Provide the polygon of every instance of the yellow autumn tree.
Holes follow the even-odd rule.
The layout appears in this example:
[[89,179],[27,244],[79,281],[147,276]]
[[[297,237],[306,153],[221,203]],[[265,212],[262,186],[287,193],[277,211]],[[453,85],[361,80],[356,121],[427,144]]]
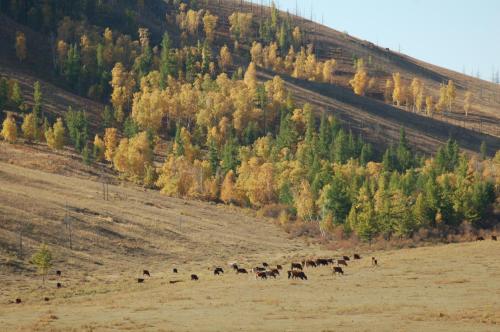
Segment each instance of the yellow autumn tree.
[[37,139],[38,137],[38,129],[37,118],[33,115],[35,114],[31,113],[25,116],[22,124],[21,129],[23,133],[23,137],[28,141],[32,141]]
[[242,41],[250,37],[251,32],[251,28],[253,16],[251,13],[234,12],[229,16],[230,30],[231,35],[238,41]]
[[104,141],[105,145],[105,156],[106,160],[110,161],[114,161],[113,160],[118,142],[117,129],[115,128],[106,128],[105,131]]
[[[414,78],[411,83],[410,87],[412,99],[412,105],[414,109],[416,108],[419,112],[420,110],[422,105],[423,93],[423,84],[421,80],[417,78]],[[416,105],[418,101],[419,105]]]
[[295,203],[297,211],[297,216],[302,220],[307,221],[311,221],[314,215],[314,200],[310,185],[308,181],[304,180],[303,179],[298,190],[295,194]]
[[18,31],[17,33],[16,31],[16,41],[15,43],[16,55],[19,61],[22,62],[26,59],[27,55],[26,40],[25,34],[22,32]]
[[225,44],[221,49],[219,55],[219,67],[223,70],[221,71],[226,71],[231,67],[233,62],[231,53],[228,48]]
[[64,146],[64,141],[65,129],[62,118],[58,118],[56,122],[52,128],[50,127],[46,130],[45,135],[46,140],[49,147],[54,150],[59,150],[63,148]]
[[197,34],[200,20],[199,19],[199,13],[191,9],[187,11],[186,18],[186,26],[188,31],[191,35],[195,35]]
[[135,81],[132,75],[126,71],[122,63],[117,62],[112,70],[112,79],[110,83],[113,90],[111,97],[111,99],[115,112],[115,118],[119,123],[123,122],[125,113],[124,112],[128,107],[130,103],[132,96],[132,92],[135,85]]
[[364,95],[369,81],[368,75],[364,65],[363,59],[359,59],[356,64],[356,72],[353,79],[349,82],[352,87],[355,94],[360,95]]
[[159,85],[160,75],[158,71],[152,71],[141,79],[141,90],[134,94],[132,105],[132,116],[135,122],[139,125],[141,129],[145,130],[149,129],[156,133],[162,125],[162,119],[168,113],[169,99],[168,92],[171,90],[161,90]]
[[465,116],[467,117],[469,112],[472,108],[472,97],[473,99],[472,93],[471,91],[467,91],[465,94],[464,101],[464,108]]
[[425,100],[426,108],[426,113],[428,116],[432,116],[434,105],[433,98],[430,94],[429,96],[427,96]]
[[440,85],[439,97],[438,101],[435,106],[435,108],[436,112],[441,113],[444,109],[446,107],[447,101],[447,86],[443,84]]
[[217,25],[218,17],[214,15],[211,14],[208,10],[203,17],[203,24],[206,38],[209,42],[213,42],[213,41],[215,37],[216,25]]
[[258,42],[254,41],[252,44],[250,51],[251,59],[252,62],[259,66],[263,66],[264,63],[263,62],[264,57],[263,56],[263,51],[262,44]]
[[400,74],[400,72],[393,73],[393,79],[394,85],[393,83],[394,89],[393,87],[392,101],[398,106],[399,106],[403,103],[404,99],[404,89]]
[[117,148],[113,159],[113,163],[116,170],[123,174],[127,177],[134,181],[142,181],[144,178],[146,167],[151,165],[153,156],[153,154],[148,137],[146,132],[141,132],[130,139],[123,138]]
[[336,61],[335,59],[331,59],[326,61],[325,61],[322,68],[322,78],[324,83],[333,83],[333,80],[334,70],[336,66]]
[[254,62],[250,62],[250,63],[245,73],[244,77],[244,81],[246,85],[251,91],[255,91],[257,86],[257,76],[256,67]]
[[11,143],[15,143],[17,139],[17,126],[14,118],[12,114],[9,113],[3,122],[2,128],[1,135],[5,140]]
[[231,170],[226,173],[223,182],[221,186],[220,198],[224,203],[228,204],[232,203],[236,203],[238,202],[238,198],[236,194],[235,183],[235,176],[233,170]]
[[93,144],[94,150],[94,156],[95,160],[99,162],[104,160],[105,154],[105,145],[103,139],[100,138],[98,134],[96,134],[94,140]]

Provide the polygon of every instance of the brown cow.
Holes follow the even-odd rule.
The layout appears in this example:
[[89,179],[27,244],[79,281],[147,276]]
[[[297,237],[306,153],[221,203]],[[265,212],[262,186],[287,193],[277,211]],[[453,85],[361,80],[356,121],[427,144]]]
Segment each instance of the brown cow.
[[357,260],[361,259],[361,256],[358,254],[354,254],[353,257],[356,261]]
[[231,268],[232,267],[234,271],[237,271],[239,267],[238,266],[236,263],[232,263],[234,264],[231,264]]
[[311,260],[307,260],[306,262],[305,260],[305,265],[303,266],[308,267],[317,267],[317,263],[316,262]]
[[476,239],[476,241],[484,241],[485,240],[483,236],[478,236]]
[[346,261],[350,261],[350,260],[349,256],[345,256],[344,254],[343,259]]
[[57,269],[56,274],[59,278],[62,274],[63,273],[59,270],[58,271]]
[[303,270],[303,268],[301,264],[299,263],[291,263],[291,268],[292,270],[296,268],[296,269]]
[[279,274],[279,271],[276,269],[274,269],[272,270],[264,272],[266,273],[268,277],[272,277],[276,279],[276,278]]
[[16,304],[20,304],[22,302],[20,298],[16,298],[15,302]]
[[48,302],[50,299],[48,297],[44,297],[44,301]]
[[265,272],[257,272],[255,273],[255,277],[256,279],[260,278],[263,279],[267,279],[267,273]]
[[495,235],[491,235],[491,239],[494,241],[497,241],[497,236]]
[[173,273],[178,273],[178,269],[177,268],[173,268]]
[[277,268],[278,270],[282,270],[282,265],[279,265],[278,263]]
[[291,271],[291,277],[292,279],[296,279],[298,278],[302,280],[307,280],[307,277],[303,271]]
[[333,267],[333,274],[341,274],[343,275],[344,273],[342,268],[338,266],[334,266],[336,267]]
[[199,280],[198,276],[195,274],[191,274],[191,279],[192,281],[196,281]]
[[246,269],[242,268],[238,268],[236,272],[238,274],[242,273],[243,274],[248,274],[248,271]]
[[317,266],[324,265],[322,266],[327,266],[328,264],[328,260],[326,259],[316,259],[316,262],[315,262]]
[[58,289],[63,287],[62,286],[62,285],[59,281],[56,285],[56,286]]
[[265,267],[269,267],[269,264],[265,262],[264,262],[261,264]]
[[145,275],[149,277],[151,277],[150,272],[147,270],[143,270],[143,275]]
[[345,260],[341,259],[343,260],[337,260],[337,265],[341,266],[340,265],[348,266]]

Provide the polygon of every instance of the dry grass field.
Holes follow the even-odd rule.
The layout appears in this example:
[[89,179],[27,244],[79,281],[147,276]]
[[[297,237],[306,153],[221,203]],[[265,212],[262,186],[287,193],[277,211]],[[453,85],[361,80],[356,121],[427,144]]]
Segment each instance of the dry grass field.
[[[291,239],[271,222],[254,217],[250,211],[210,204],[173,199],[129,185],[121,185],[116,179],[109,187],[109,201],[104,201],[97,171],[88,169],[66,152],[54,156],[35,146],[13,146],[1,143],[0,152],[0,331],[124,331],[128,330],[161,331],[392,331],[498,331],[500,324],[500,242],[486,241],[377,252],[361,250],[362,260],[350,262],[343,276],[333,276],[329,267],[306,268],[307,281],[289,280],[283,275],[274,280],[257,280],[252,276],[238,275],[229,270],[228,262],[236,261],[247,269],[265,262],[283,265],[309,257],[338,257],[353,251],[331,252],[301,239]],[[44,288],[28,258],[42,241],[49,243],[54,255],[54,264]],[[24,260],[16,257],[19,226],[30,227],[24,238]],[[73,249],[68,249],[68,232],[63,222],[66,213],[72,219]],[[142,285],[136,282],[144,268],[152,274]],[[222,276],[213,276],[213,266],[222,266],[226,273]],[[371,267],[371,255],[378,257],[379,267]],[[201,280],[191,282],[190,273],[196,273]],[[55,270],[62,270],[62,277],[56,277]],[[22,304],[11,303],[17,298],[21,298]],[[103,169],[103,173],[111,179],[113,175]],[[178,274],[171,273],[174,266],[180,270]],[[57,289],[56,282],[61,282],[64,287]]]

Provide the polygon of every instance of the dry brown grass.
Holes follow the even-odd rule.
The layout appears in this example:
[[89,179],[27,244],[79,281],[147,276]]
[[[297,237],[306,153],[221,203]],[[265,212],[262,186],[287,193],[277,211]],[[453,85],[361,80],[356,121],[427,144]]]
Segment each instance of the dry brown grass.
[[[78,177],[50,173],[18,166],[24,165],[16,146],[0,144],[0,211],[0,326],[0,330],[40,331],[225,331],[229,330],[262,331],[331,331],[342,330],[365,331],[416,330],[493,331],[499,324],[500,264],[496,253],[500,252],[499,242],[485,241],[380,251],[365,246],[357,249],[364,259],[350,263],[343,276],[333,276],[328,268],[306,269],[308,281],[287,280],[284,275],[275,280],[255,280],[253,276],[237,275],[226,267],[231,260],[247,268],[266,262],[286,265],[306,257],[330,257],[353,253],[353,249],[328,250],[299,239],[292,240],[273,223],[252,216],[253,212],[236,208],[167,198],[156,193],[124,185],[110,185],[110,201],[102,201],[100,184],[82,170]],[[55,289],[56,278],[53,269],[44,288],[29,261],[16,257],[18,225],[28,223],[34,227],[25,237],[25,258],[29,256],[44,239],[54,251],[55,269],[61,269],[63,288]],[[67,232],[61,225],[67,200],[74,223],[74,250],[67,249]],[[145,267],[153,274],[144,284],[137,284],[136,279]],[[214,276],[210,268],[217,265],[224,266],[225,276]],[[379,262],[378,268],[371,267],[370,256],[376,256]],[[191,273],[200,275],[198,283],[188,280]],[[56,168],[64,166],[64,159],[54,159]],[[11,303],[17,296],[23,300],[22,304]],[[5,163],[2,158],[13,159],[15,163]],[[174,266],[180,270],[178,274],[171,273]],[[32,150],[34,158],[44,158]],[[172,280],[183,281],[171,285]]]

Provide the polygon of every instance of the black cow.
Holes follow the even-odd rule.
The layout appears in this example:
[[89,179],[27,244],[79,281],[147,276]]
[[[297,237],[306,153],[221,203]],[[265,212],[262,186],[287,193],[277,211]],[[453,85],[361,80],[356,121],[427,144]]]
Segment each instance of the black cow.
[[173,273],[178,273],[178,269],[177,268],[173,268]]
[[282,265],[279,265],[278,263],[277,268],[278,270],[282,270]]
[[497,236],[496,235],[492,235],[491,238],[493,241],[497,241]]
[[333,267],[333,274],[341,274],[343,275],[344,273],[342,268],[338,266],[334,266],[336,267]]
[[246,269],[242,268],[238,268],[236,272],[238,274],[248,274],[248,271]]
[[143,270],[143,275],[145,275],[149,277],[151,277],[150,272],[147,270]]
[[345,260],[341,259],[343,260],[337,260],[337,265],[341,266],[340,265],[348,266]]
[[343,256],[343,259],[346,261],[350,261],[350,260],[349,256]]
[[299,263],[291,263],[291,268],[292,270],[295,269],[303,270],[303,268],[301,264]]
[[63,287],[62,286],[62,285],[59,281],[56,285],[58,289]]
[[145,279],[143,278],[137,278],[137,282],[139,283],[143,283]]
[[356,261],[357,260],[361,259],[361,256],[358,254],[354,254],[353,257]]
[[224,274],[224,272],[222,268],[220,267],[216,267],[214,271],[214,275],[217,275]]
[[191,274],[191,279],[192,281],[196,281],[199,280],[198,276],[195,274]]
[[59,270],[58,271],[57,269],[56,274],[59,278],[62,274],[63,273]]
[[483,236],[478,236],[476,239],[476,241],[484,241],[485,240]]

